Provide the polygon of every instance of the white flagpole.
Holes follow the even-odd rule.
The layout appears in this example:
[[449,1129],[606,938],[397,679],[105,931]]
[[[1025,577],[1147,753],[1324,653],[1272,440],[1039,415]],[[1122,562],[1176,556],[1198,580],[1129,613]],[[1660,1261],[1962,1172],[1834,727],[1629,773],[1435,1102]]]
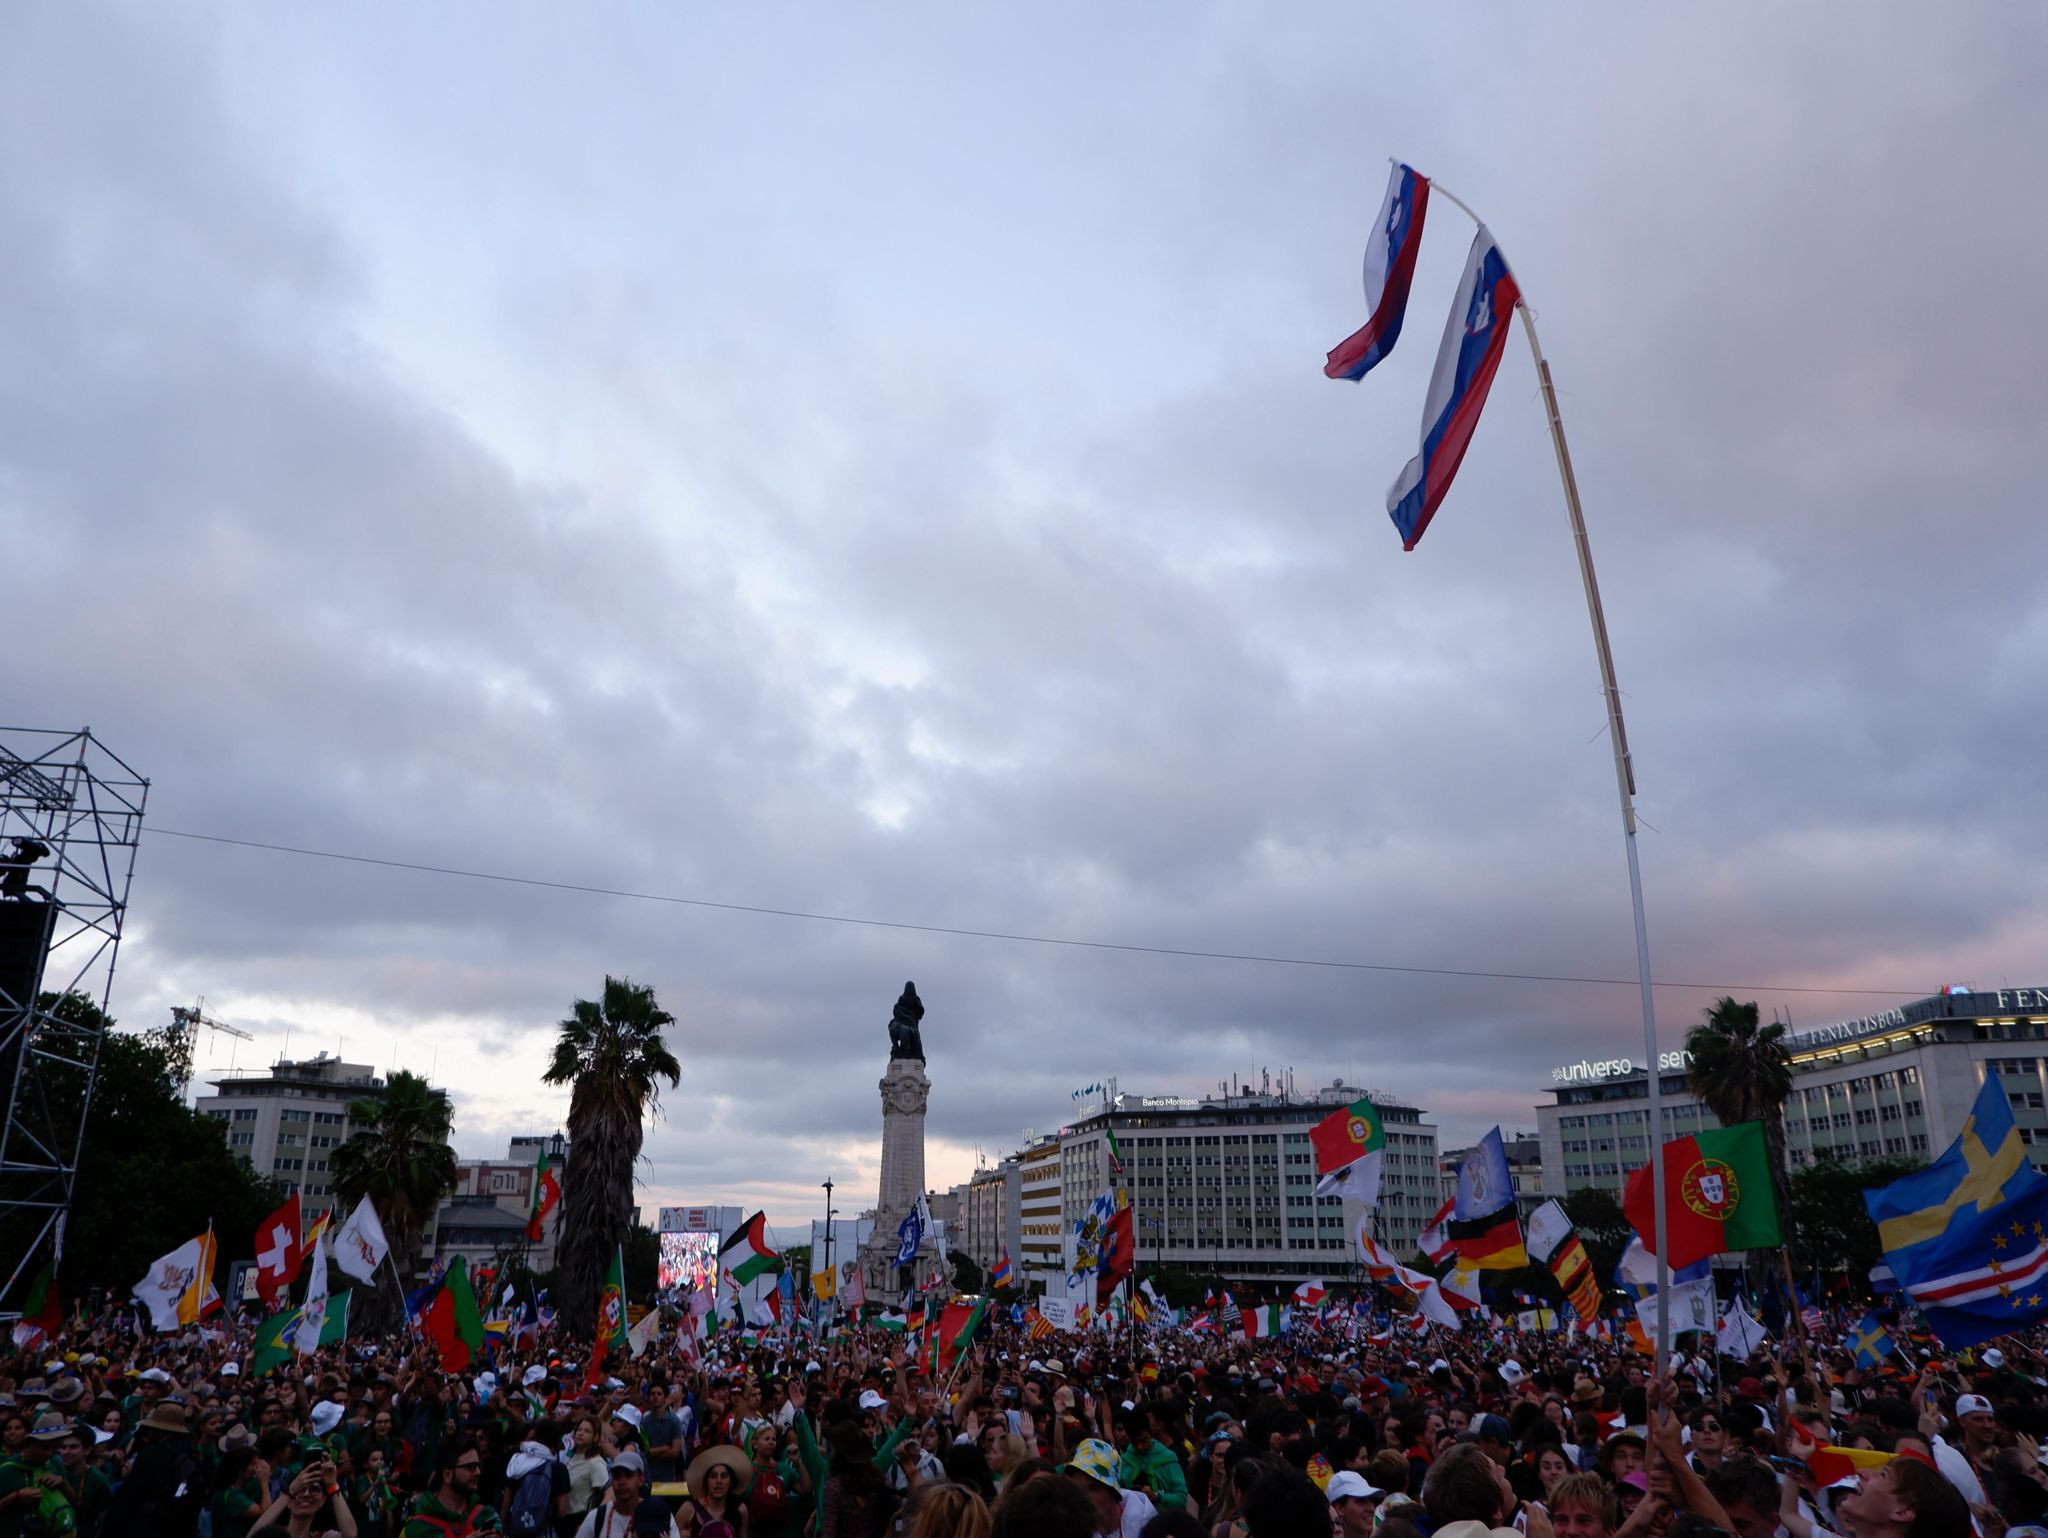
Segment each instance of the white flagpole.
[[[1632,760],[1628,749],[1619,688],[1580,499],[1551,374],[1525,297],[1516,304],[1537,370],[1592,627],[1613,752],[1631,889],[1647,1077],[1648,1146],[1652,1181],[1657,1284],[1655,1373],[1666,1371],[1670,1343],[1668,1241],[1662,1146],[1660,1071],[1646,923],[1637,845]],[[1430,188],[1483,226],[1475,211],[1433,179]]]

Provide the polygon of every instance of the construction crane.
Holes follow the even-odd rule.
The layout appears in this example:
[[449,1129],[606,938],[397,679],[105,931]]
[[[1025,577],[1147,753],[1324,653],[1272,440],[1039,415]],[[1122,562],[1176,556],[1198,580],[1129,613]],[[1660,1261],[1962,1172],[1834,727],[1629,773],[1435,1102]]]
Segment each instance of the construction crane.
[[193,1007],[173,1006],[171,1012],[173,1020],[171,1032],[174,1041],[181,1048],[185,1071],[180,1087],[180,1100],[184,1099],[189,1089],[198,1029],[202,1026],[214,1032],[243,1040],[254,1040],[251,1033],[205,1014],[203,995]]

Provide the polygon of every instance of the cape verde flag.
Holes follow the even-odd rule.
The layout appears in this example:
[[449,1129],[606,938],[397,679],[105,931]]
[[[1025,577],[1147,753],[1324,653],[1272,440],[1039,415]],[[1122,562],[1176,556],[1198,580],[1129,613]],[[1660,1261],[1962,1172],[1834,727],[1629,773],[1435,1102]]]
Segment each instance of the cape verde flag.
[[1430,182],[1404,163],[1394,165],[1377,224],[1364,256],[1364,288],[1369,317],[1365,325],[1327,354],[1325,376],[1357,381],[1392,351],[1400,334],[1425,221]]
[[1520,297],[1518,285],[1488,228],[1479,226],[1447,324],[1425,403],[1420,453],[1410,460],[1389,492],[1387,507],[1408,551],[1413,550],[1446,495],[1474,431],[1503,351],[1513,310]]

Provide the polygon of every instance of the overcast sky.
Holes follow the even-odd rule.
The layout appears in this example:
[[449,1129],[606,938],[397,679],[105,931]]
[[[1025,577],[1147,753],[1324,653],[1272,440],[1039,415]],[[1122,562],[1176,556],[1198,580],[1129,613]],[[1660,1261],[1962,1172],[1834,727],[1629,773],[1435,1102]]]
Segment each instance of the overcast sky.
[[[1584,490],[1637,758],[1654,971],[1824,1024],[1963,982],[2048,984],[2043,470],[2048,13],[2035,6],[1655,8],[1211,7],[1207,6],[8,6],[0,16],[0,536],[10,557],[8,718],[93,729],[148,776],[156,827],[762,907],[1157,946],[1484,971],[1633,977],[1627,883],[1592,649],[1529,356],[1516,336],[1454,492],[1414,554],[1385,518],[1471,227],[1433,204],[1405,340],[1363,386],[1324,380],[1322,354],[1363,320],[1359,259],[1394,153],[1483,211],[1541,317]],[[1532,1120],[1552,1063],[1641,1052],[1634,990],[1100,952],[836,925],[412,874],[152,835],[142,848],[113,1011],[140,1026],[197,997],[258,1039],[204,1044],[208,1067],[326,1051],[428,1072],[453,1093],[463,1154],[561,1124],[568,1096],[537,1084],[556,1020],[613,971],[656,986],[685,1075],[649,1132],[642,1202],[762,1204],[779,1223],[872,1201],[888,1008],[907,977],[926,995],[934,1186],[1061,1120],[1075,1088],[1113,1074],[1128,1093],[1198,1093],[1232,1073],[1351,1078],[1418,1103],[1451,1143]],[[1666,985],[1657,1000],[1671,1044],[1714,994]]]

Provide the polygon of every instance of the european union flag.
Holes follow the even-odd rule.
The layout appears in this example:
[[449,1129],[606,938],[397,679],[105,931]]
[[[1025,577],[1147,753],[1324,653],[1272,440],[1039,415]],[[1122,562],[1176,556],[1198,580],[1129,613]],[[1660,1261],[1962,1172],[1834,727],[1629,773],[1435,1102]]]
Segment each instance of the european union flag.
[[1849,1341],[1855,1351],[1855,1359],[1857,1367],[1876,1367],[1885,1357],[1895,1353],[1896,1345],[1874,1313],[1867,1315],[1850,1330]]
[[1928,1168],[1865,1195],[1866,1205],[1879,1230],[1888,1263],[1944,1344],[1958,1349],[2017,1330],[2048,1316],[2048,1180],[2032,1169],[1996,1076],[1988,1078],[1958,1139]]

